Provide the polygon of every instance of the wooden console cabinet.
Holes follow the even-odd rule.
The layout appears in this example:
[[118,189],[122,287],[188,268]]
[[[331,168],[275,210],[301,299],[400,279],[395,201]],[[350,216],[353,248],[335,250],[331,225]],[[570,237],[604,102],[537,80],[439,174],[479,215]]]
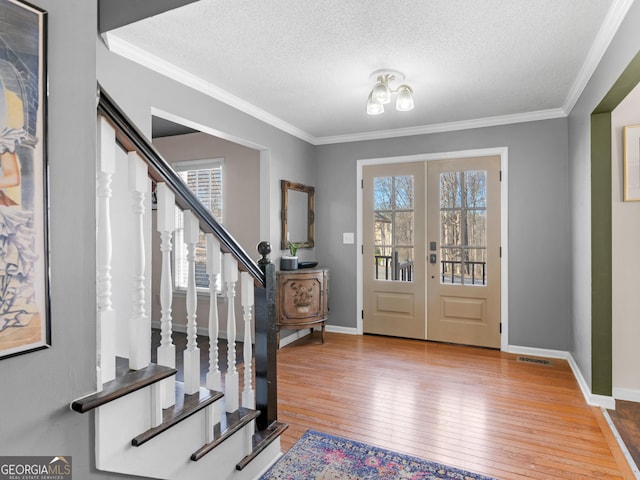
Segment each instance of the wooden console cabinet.
[[323,268],[308,268],[295,270],[277,272],[277,311],[278,345],[280,338],[280,330],[309,328],[312,332],[315,326],[320,325],[322,343],[324,343],[325,331],[325,323],[328,317],[328,270]]

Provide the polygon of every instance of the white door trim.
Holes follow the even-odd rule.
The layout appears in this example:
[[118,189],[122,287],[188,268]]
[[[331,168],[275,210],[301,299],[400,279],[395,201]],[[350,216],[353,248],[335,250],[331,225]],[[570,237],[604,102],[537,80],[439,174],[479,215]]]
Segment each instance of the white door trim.
[[[500,303],[502,328],[501,339],[501,351],[509,351],[508,334],[508,261],[509,257],[508,242],[508,146],[491,148],[411,155],[403,156],[361,159],[356,162],[356,177],[357,223],[356,227],[357,237],[357,245],[363,246],[362,217],[363,198],[362,193],[363,167],[373,165],[429,161],[484,156],[500,156],[501,160],[502,181],[500,186],[501,194],[501,244],[502,250],[501,273],[501,298]],[[357,254],[357,287],[356,291],[357,297],[356,307],[357,333],[363,335],[363,321],[362,317],[363,303],[362,253]]]

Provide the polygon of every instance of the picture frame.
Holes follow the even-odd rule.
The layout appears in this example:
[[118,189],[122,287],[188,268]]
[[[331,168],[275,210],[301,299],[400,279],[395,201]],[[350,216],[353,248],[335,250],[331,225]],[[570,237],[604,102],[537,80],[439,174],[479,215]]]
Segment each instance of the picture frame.
[[631,126],[625,126],[623,130],[624,166],[624,201],[640,201],[640,125],[633,125]]
[[0,0],[0,360],[51,346],[49,275],[47,130],[47,12],[21,0]]

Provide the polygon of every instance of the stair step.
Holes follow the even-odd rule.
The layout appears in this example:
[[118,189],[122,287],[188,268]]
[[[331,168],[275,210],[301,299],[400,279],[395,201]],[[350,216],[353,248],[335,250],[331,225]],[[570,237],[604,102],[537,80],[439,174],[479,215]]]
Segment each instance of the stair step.
[[148,386],[178,373],[176,369],[154,364],[148,366],[139,370],[130,370],[111,381],[103,385],[103,390],[74,401],[71,405],[72,410],[81,413],[85,413]]
[[197,461],[221,444],[241,429],[250,422],[259,416],[260,412],[242,407],[236,411],[226,414],[222,422],[217,424],[214,428],[214,435],[215,439],[211,442],[203,446],[190,456],[192,461]]
[[236,470],[242,470],[264,450],[268,446],[284,432],[288,428],[288,424],[286,424],[275,421],[264,430],[255,433],[253,437],[253,444],[252,453],[244,457],[236,466]]
[[163,409],[163,422],[158,426],[150,429],[132,439],[131,444],[136,447],[142,445],[156,436],[174,426],[223,397],[223,393],[210,390],[201,386],[198,393],[187,395],[184,392],[184,384],[181,382],[176,382],[176,404],[170,408]]

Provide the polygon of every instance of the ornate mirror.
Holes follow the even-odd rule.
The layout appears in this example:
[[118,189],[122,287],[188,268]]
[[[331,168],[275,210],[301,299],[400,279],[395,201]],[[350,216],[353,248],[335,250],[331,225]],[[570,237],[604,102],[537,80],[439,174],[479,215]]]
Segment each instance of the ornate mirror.
[[283,250],[288,248],[288,240],[294,243],[300,248],[314,248],[314,187],[292,182],[285,180],[281,180],[282,200],[281,225],[282,225],[281,238],[281,247]]

